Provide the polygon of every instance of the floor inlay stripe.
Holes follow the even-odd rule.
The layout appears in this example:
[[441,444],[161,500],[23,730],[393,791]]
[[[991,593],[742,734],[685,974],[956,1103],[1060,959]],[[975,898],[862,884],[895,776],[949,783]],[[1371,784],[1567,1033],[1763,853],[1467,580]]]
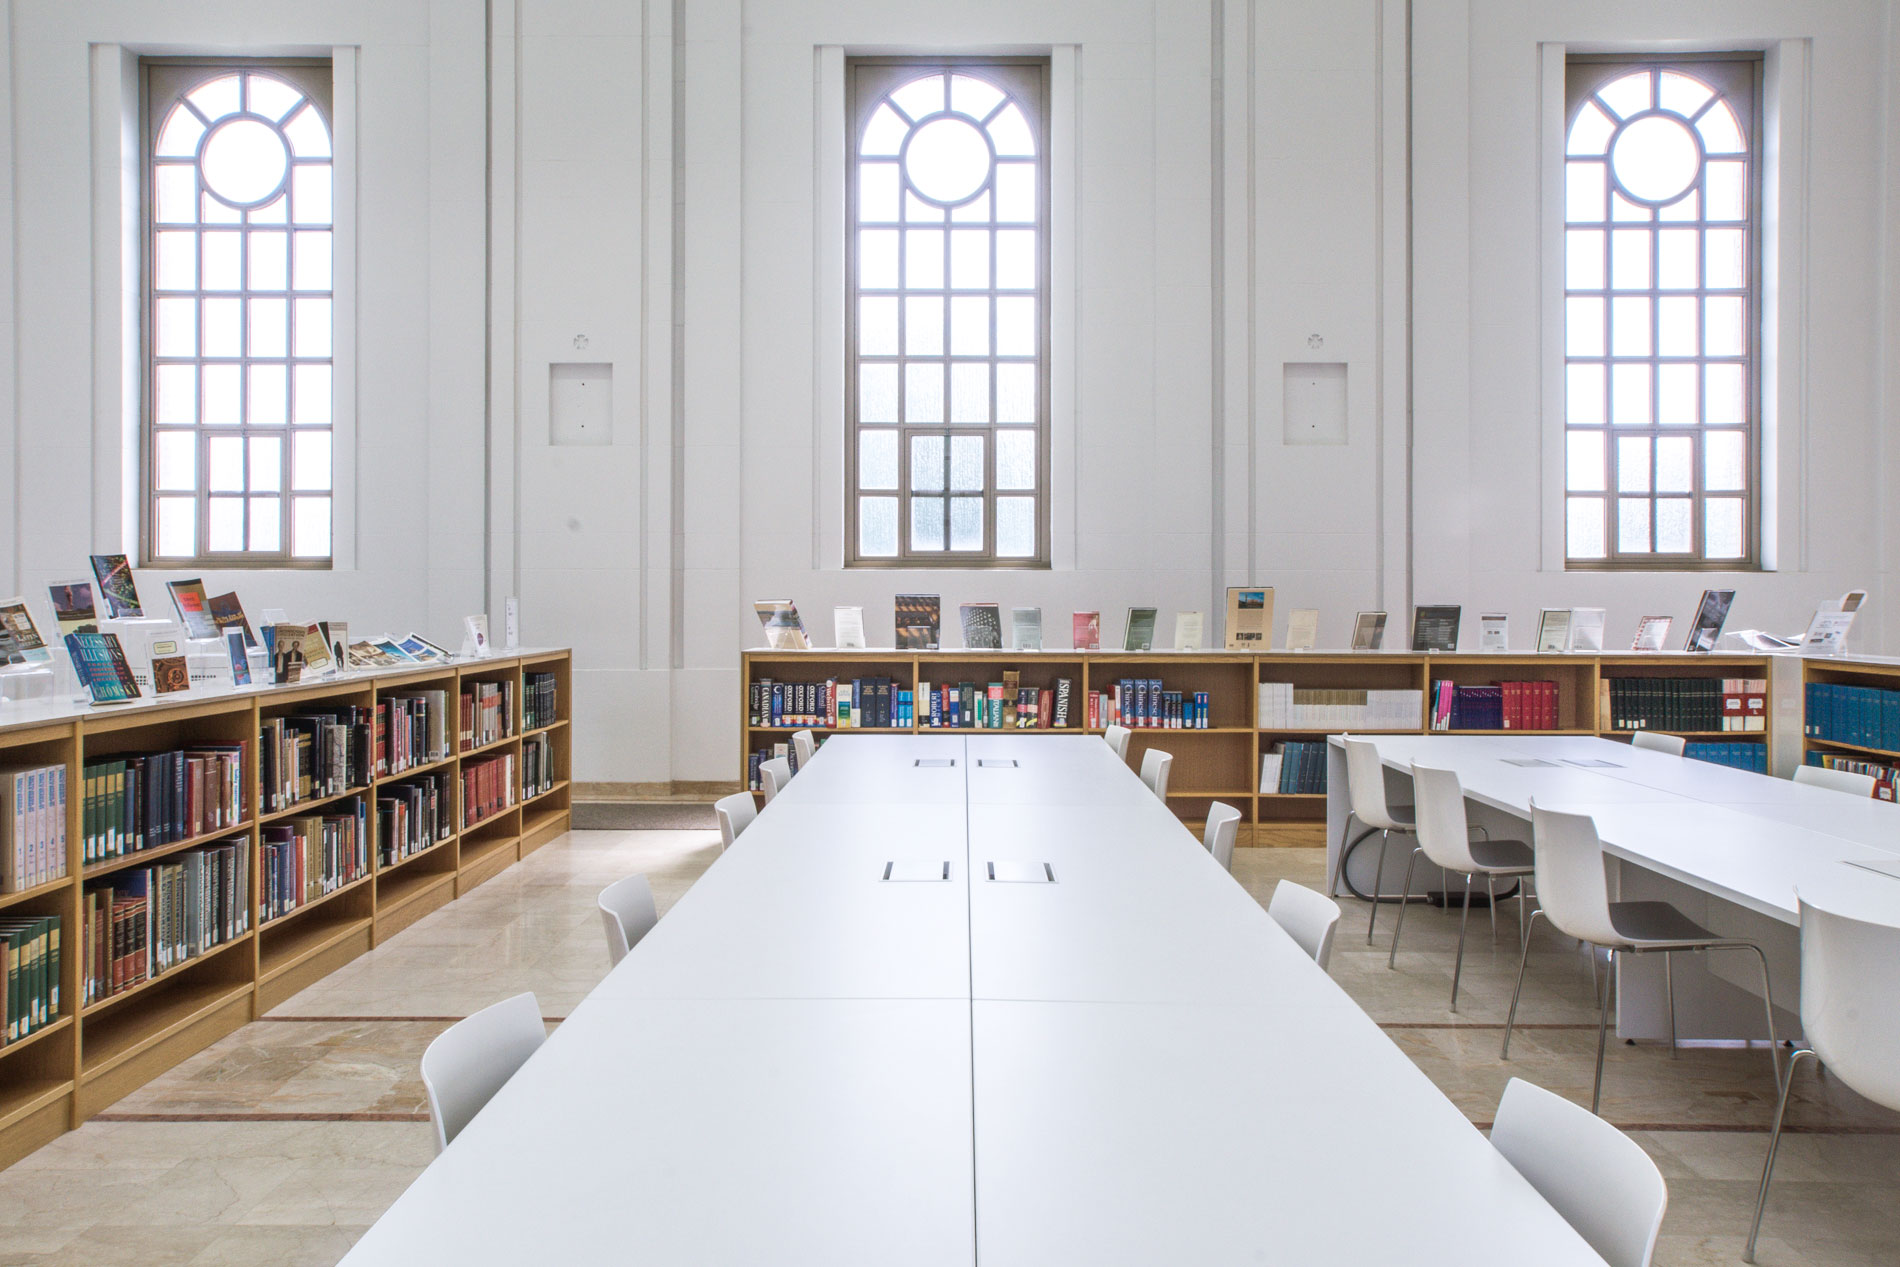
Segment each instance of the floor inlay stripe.
[[[399,1023],[455,1023],[467,1018],[459,1015],[312,1015],[290,1016],[268,1015],[256,1019],[262,1022],[293,1023],[368,1023],[378,1022]],[[558,1016],[543,1016],[544,1023],[561,1024],[567,1018]]]
[[108,1110],[91,1116],[90,1121],[124,1123],[236,1123],[249,1122],[282,1123],[425,1123],[431,1120],[427,1111],[399,1112],[282,1112],[166,1113],[117,1112]]

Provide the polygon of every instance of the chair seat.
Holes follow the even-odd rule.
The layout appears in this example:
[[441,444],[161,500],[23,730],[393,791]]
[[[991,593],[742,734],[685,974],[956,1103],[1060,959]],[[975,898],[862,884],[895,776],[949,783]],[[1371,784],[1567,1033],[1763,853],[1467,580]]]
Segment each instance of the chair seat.
[[1611,902],[1608,907],[1611,922],[1616,932],[1634,948],[1707,945],[1727,940],[1719,935],[1699,925],[1670,903],[1658,901]]
[[1470,842],[1468,848],[1473,861],[1486,873],[1510,874],[1531,873],[1534,869],[1533,853],[1529,844],[1520,840],[1479,838]]
[[1392,824],[1387,830],[1411,832],[1415,830],[1416,819],[1415,806],[1408,804],[1387,804],[1387,812]]

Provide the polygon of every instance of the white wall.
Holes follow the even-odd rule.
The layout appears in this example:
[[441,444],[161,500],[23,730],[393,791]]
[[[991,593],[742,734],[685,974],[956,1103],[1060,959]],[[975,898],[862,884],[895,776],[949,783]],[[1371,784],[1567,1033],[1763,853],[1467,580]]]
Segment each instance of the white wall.
[[[1886,433],[1899,366],[1887,350],[1896,306],[1892,79],[1900,62],[1888,3],[1445,0],[979,0],[952,6],[857,0],[492,0],[357,0],[312,7],[282,0],[2,0],[11,44],[1,62],[0,230],[16,247],[0,256],[0,469],[0,591],[34,593],[124,540],[113,420],[123,412],[107,303],[118,265],[97,223],[102,173],[94,45],[155,52],[344,50],[358,85],[356,558],[333,572],[226,574],[251,604],[454,639],[460,615],[520,594],[526,639],[577,648],[577,778],[622,781],[733,779],[737,772],[738,650],[759,640],[751,599],[792,596],[825,640],[834,603],[863,604],[873,640],[888,639],[893,591],[1041,606],[1055,643],[1072,608],[1101,608],[1111,638],[1129,604],[1218,611],[1225,584],[1273,583],[1280,608],[1320,607],[1322,642],[1342,644],[1353,610],[1439,600],[1512,613],[1516,641],[1527,644],[1541,606],[1606,605],[1615,638],[1651,611],[1686,615],[1704,584],[1736,584],[1736,624],[1796,627],[1819,596],[1875,585],[1866,645],[1886,647],[1888,544],[1900,530]],[[1766,47],[1780,98],[1776,150],[1787,193],[1777,223],[1776,572],[1735,576],[1564,574],[1551,532],[1541,209],[1549,67],[1564,47]],[[1045,51],[1053,57],[1056,209],[1053,570],[898,572],[841,567],[840,68],[846,52]],[[1308,360],[1348,365],[1347,443],[1287,445],[1282,420],[1283,366]],[[549,443],[549,365],[571,361],[612,367],[612,443],[571,449]]]

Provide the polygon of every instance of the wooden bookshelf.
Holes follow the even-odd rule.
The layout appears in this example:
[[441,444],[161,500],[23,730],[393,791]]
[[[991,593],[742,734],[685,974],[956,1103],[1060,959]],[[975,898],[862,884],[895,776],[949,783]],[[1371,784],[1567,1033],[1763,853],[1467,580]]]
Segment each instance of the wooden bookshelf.
[[[326,681],[92,709],[49,700],[0,705],[0,766],[61,765],[67,774],[68,876],[19,893],[0,895],[0,916],[59,915],[61,1015],[22,1039],[0,1047],[0,1167],[4,1167],[438,908],[568,829],[571,819],[571,672],[569,652],[551,649],[446,665],[354,674]],[[88,885],[200,846],[239,841],[251,860],[250,929],[117,994],[81,1005],[83,890]],[[264,718],[347,706],[372,707],[384,695],[425,689],[447,692],[451,756],[264,814],[258,756]],[[82,767],[110,756],[245,741],[244,811],[234,825],[187,840],[84,865]],[[263,883],[258,851],[264,824],[298,814],[330,812],[366,802],[370,872],[265,923],[259,918]],[[384,868],[376,835],[377,791],[431,772],[448,772],[452,835]],[[510,735],[470,753],[458,753],[460,686],[470,680],[514,683]],[[462,832],[460,764],[508,752],[517,754],[515,803]],[[523,733],[548,736],[555,779],[550,791],[524,795],[519,757]],[[555,674],[555,716],[549,723],[524,732],[525,673]]]
[[[1101,733],[1086,727],[1088,694],[1126,678],[1160,678],[1165,690],[1210,693],[1210,726],[1206,729],[1135,729],[1130,746],[1131,765],[1151,746],[1173,754],[1168,804],[1187,825],[1198,830],[1214,800],[1232,804],[1243,813],[1242,844],[1320,844],[1325,812],[1325,794],[1259,792],[1260,759],[1281,741],[1317,741],[1349,729],[1428,734],[1433,684],[1490,685],[1506,681],[1547,681],[1557,683],[1557,727],[1527,733],[1620,737],[1599,709],[1602,683],[1612,677],[1711,678],[1770,678],[1769,656],[1667,652],[1542,654],[1370,652],[1146,652],[1048,650],[1037,652],[948,650],[912,652],[821,649],[802,652],[755,650],[743,653],[740,778],[744,786],[753,752],[769,753],[799,728],[752,724],[751,686],[757,680],[806,683],[879,674],[914,692],[920,682],[999,681],[1004,670],[1018,670],[1023,685],[1045,686],[1064,676],[1073,682],[1068,730],[933,730],[923,723],[897,728],[814,728],[823,738],[851,733],[1022,734]],[[1418,714],[1382,727],[1265,725],[1258,708],[1262,684],[1290,685],[1297,690],[1418,691]],[[1700,734],[1689,738],[1771,744],[1770,731]],[[1900,662],[1887,680],[1900,690]]]
[[[1900,746],[1896,746],[1895,727],[1882,725],[1869,734],[1853,731],[1850,719],[1824,706],[1816,710],[1810,697],[1815,686],[1845,686],[1900,693],[1900,660],[1875,657],[1852,660],[1830,657],[1805,657],[1801,659],[1801,763],[1820,763],[1829,758],[1844,759],[1889,784],[1897,777],[1881,777],[1880,767],[1900,770]],[[1889,794],[1884,787],[1879,794],[1884,797]]]

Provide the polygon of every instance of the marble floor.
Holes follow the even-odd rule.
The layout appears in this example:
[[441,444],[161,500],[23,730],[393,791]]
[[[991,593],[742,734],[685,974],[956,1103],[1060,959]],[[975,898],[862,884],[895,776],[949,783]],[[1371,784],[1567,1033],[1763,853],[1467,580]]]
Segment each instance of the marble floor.
[[[514,992],[534,990],[550,1020],[562,1017],[607,968],[593,897],[601,886],[635,870],[649,874],[662,914],[717,855],[717,834],[703,831],[573,832],[120,1102],[106,1113],[0,1173],[0,1265],[333,1264],[427,1162],[432,1148],[416,1063],[423,1047],[453,1019]],[[1423,906],[1411,911],[1397,971],[1386,969],[1387,933],[1367,947],[1364,904],[1348,903],[1333,962],[1334,975],[1475,1123],[1486,1125],[1507,1079],[1520,1075],[1587,1102],[1595,1031],[1589,968],[1573,946],[1540,933],[1510,1063],[1496,1055],[1515,962],[1514,906],[1504,908],[1497,943],[1475,915],[1459,1014],[1446,1011],[1455,917]],[[1670,1208],[1656,1262],[1670,1266],[1738,1262],[1774,1097],[1766,1051],[1616,1045],[1610,1053],[1604,1109],[1655,1157],[1670,1183]],[[1762,1263],[1866,1267],[1900,1260],[1900,1118],[1811,1073],[1803,1073],[1763,1238]],[[1263,904],[1280,877],[1320,883],[1322,854],[1314,849],[1239,849],[1234,874]],[[1226,1076],[1247,1077],[1246,1053],[1235,1053]]]

